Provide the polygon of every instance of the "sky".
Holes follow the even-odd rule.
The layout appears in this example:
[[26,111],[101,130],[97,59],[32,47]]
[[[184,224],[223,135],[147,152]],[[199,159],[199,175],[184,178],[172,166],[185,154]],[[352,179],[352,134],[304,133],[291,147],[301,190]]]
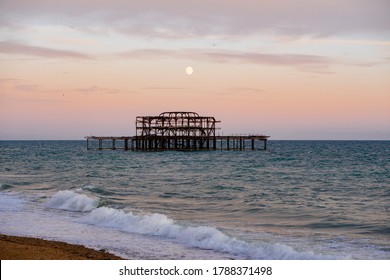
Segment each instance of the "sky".
[[[276,140],[390,140],[390,0],[271,0],[206,0],[190,1],[178,0],[154,1],[110,0],[0,0],[0,140],[82,139],[88,135],[109,136],[135,135],[135,116],[157,115],[166,111],[192,111],[204,116],[212,116],[221,121],[217,134],[265,134]],[[190,65],[194,72],[189,76],[184,69]]]

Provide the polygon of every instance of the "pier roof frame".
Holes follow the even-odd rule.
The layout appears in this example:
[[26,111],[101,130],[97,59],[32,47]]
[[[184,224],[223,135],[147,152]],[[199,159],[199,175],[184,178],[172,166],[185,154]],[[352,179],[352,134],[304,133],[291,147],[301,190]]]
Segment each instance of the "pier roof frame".
[[181,136],[204,136],[208,137],[215,136],[215,133],[218,128],[216,124],[221,122],[212,117],[208,116],[199,116],[199,114],[195,112],[174,111],[170,112],[164,112],[157,116],[138,116],[136,119],[136,136],[170,136],[174,137]]

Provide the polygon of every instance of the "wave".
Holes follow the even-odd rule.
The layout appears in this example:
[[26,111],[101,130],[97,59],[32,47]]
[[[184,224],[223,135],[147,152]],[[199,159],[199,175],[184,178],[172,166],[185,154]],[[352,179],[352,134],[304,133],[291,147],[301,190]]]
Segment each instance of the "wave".
[[88,212],[87,214],[80,218],[80,222],[101,227],[106,227],[128,233],[155,236],[167,239],[185,246],[217,251],[227,253],[238,259],[322,259],[335,258],[328,256],[320,255],[310,252],[299,252],[288,246],[271,243],[252,243],[229,236],[216,228],[207,226],[193,226],[180,223],[162,214],[156,213],[145,215],[137,215],[132,212],[99,205],[99,200],[71,191],[60,191],[50,198],[46,204],[47,207],[69,211]]
[[3,183],[1,184],[0,185],[0,190],[7,190],[12,189],[15,187],[12,185]]
[[86,191],[99,195],[111,195],[115,194],[114,192],[105,190],[106,189],[99,188],[92,185],[83,185],[79,190]]
[[216,228],[204,226],[189,226],[180,224],[164,215],[156,213],[142,216],[133,214],[133,213],[106,207],[101,207],[92,211],[82,218],[83,222],[94,225],[111,228],[125,232],[162,237],[187,246],[211,250],[228,253],[236,258],[249,259],[330,259],[335,257],[314,254],[311,252],[297,252],[292,248],[284,245],[268,243],[260,244],[254,244],[228,236]]
[[23,208],[25,204],[25,200],[15,195],[9,193],[5,194],[1,192],[0,193],[0,210],[13,211],[17,211]]
[[80,212],[87,212],[91,211],[97,207],[98,207],[99,203],[98,199],[91,198],[86,195],[76,193],[72,191],[64,190],[66,191],[60,191],[53,195],[46,203],[46,207],[64,210]]

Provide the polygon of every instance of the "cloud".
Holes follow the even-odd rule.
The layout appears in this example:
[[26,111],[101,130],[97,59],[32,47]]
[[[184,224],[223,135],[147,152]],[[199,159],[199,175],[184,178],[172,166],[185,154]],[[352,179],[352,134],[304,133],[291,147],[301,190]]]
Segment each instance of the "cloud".
[[120,57],[124,58],[141,59],[162,58],[181,58],[186,56],[186,52],[163,49],[139,49],[137,50],[133,50],[125,52],[118,53],[117,56]]
[[120,92],[120,90],[118,89],[111,88],[107,88],[96,86],[89,86],[91,87],[83,88],[76,88],[67,90],[67,91],[72,92],[84,94],[100,94],[107,95],[116,94]]
[[28,92],[32,92],[38,89],[39,87],[38,85],[34,84],[18,84],[14,86],[14,90],[19,91]]
[[0,81],[0,91],[8,91],[27,92],[33,92],[40,88],[37,84],[34,84],[25,79],[10,78],[8,79],[1,78]]
[[243,87],[230,87],[232,88],[227,88],[226,91],[232,93],[238,93],[236,92],[242,93],[253,94],[255,95],[264,93],[263,92],[263,90],[257,88]]
[[43,47],[33,46],[17,42],[11,41],[0,41],[0,53],[25,55],[32,56],[50,58],[61,58],[84,59],[92,59],[92,57],[86,54],[79,52],[64,50],[60,50]]
[[326,69],[332,61],[330,58],[323,56],[300,54],[274,54],[264,53],[244,52],[220,50],[213,51],[198,49],[187,49],[178,51],[158,49],[141,49],[117,54],[121,57],[136,59],[151,59],[164,58],[173,59],[177,58],[182,59],[187,59],[200,60],[218,63],[234,63],[267,65],[282,66],[289,66],[310,69]]
[[0,78],[0,84],[12,84],[12,85],[20,83],[26,81],[26,79],[10,78]]
[[228,87],[230,88],[225,88],[218,91],[212,93],[213,95],[224,96],[234,96],[239,95],[240,97],[245,96],[257,96],[261,94],[264,94],[263,90],[259,89],[260,88],[242,87]]
[[205,52],[201,54],[201,55],[215,62],[226,62],[249,63],[258,64],[277,65],[281,65],[300,66],[307,65],[326,66],[331,61],[327,58],[322,56],[313,55],[297,54],[273,54],[261,53],[239,52],[222,52],[218,53],[214,52]]
[[93,27],[113,30],[134,36],[161,37],[166,38],[216,36],[235,36],[257,34],[261,34],[268,31],[295,36],[309,35],[316,36],[327,36],[337,34],[354,34],[363,32],[390,35],[390,19],[388,15],[390,8],[390,0],[341,0],[337,1],[321,0],[296,0],[292,1],[278,0],[243,0],[239,1],[225,0],[205,0],[191,1],[169,0],[164,1],[146,0],[141,1],[131,0],[115,0],[111,1],[99,0],[59,0],[55,1],[43,0],[2,0],[1,6],[3,17],[19,17],[25,21],[29,19],[34,20],[42,17],[53,20],[62,20],[71,26],[89,28]]
[[188,88],[182,87],[145,87],[141,89],[146,90],[156,90],[161,91],[159,90],[163,91],[167,90],[172,91],[182,90],[186,90]]

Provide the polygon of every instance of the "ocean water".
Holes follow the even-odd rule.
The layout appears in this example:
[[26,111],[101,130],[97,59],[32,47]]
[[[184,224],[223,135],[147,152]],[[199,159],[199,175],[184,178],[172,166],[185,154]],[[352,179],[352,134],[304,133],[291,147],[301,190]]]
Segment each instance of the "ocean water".
[[0,141],[0,233],[63,241],[106,250],[125,258],[146,259],[390,259],[390,141],[269,141],[268,151],[135,152],[118,150],[86,151],[85,141]]

